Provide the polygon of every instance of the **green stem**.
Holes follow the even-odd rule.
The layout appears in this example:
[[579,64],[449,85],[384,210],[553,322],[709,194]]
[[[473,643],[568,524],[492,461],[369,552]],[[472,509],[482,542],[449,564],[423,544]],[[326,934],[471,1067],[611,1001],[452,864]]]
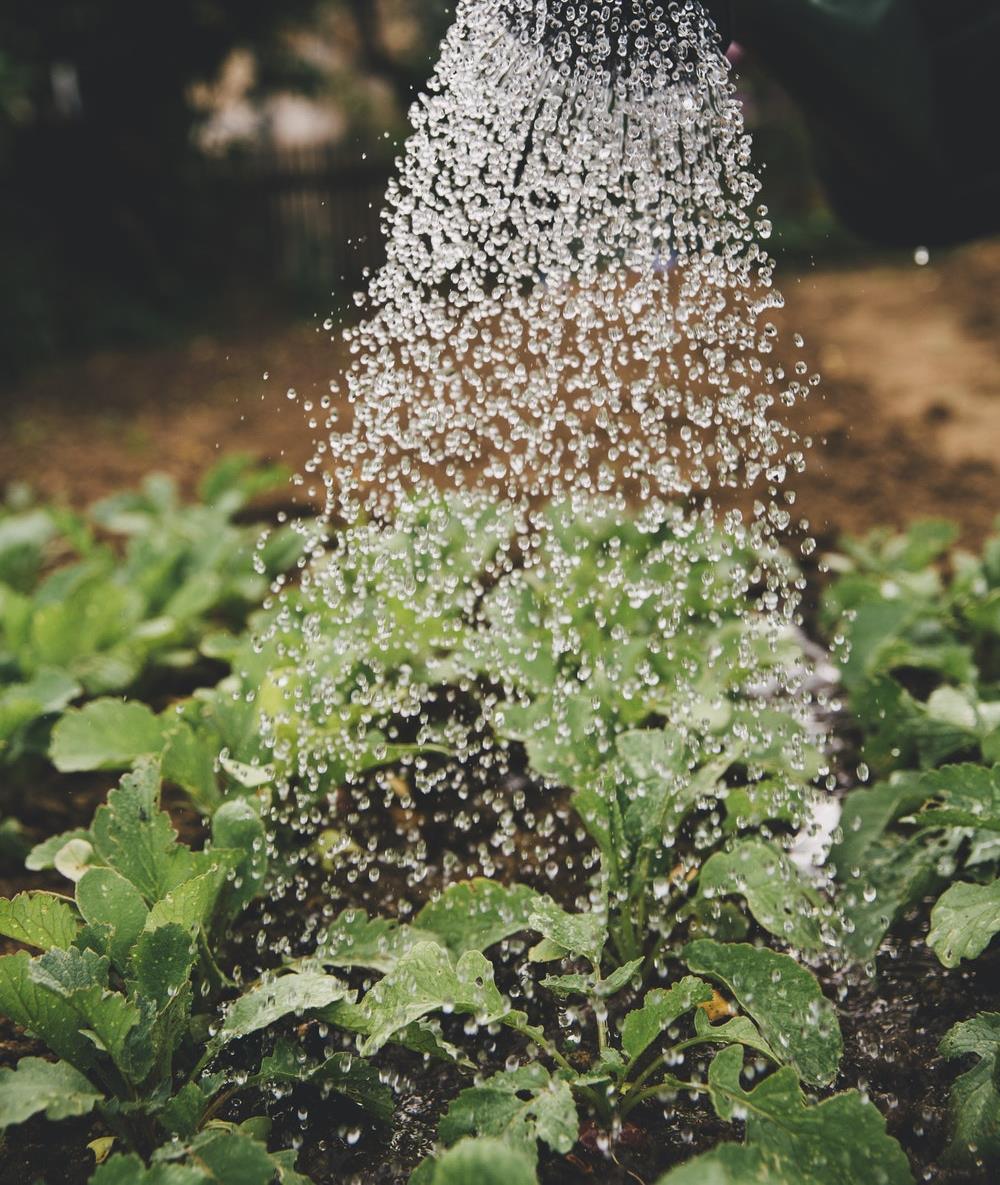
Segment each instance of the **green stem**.
[[700,1093],[708,1093],[708,1088],[705,1084],[689,1083],[668,1076],[661,1082],[638,1091],[630,1092],[620,1110],[622,1121],[637,1105],[666,1091],[673,1092],[684,1090]]
[[199,1128],[203,1128],[225,1105],[226,1103],[238,1093],[239,1087],[233,1086],[223,1091],[212,1101],[203,1114],[199,1123]]

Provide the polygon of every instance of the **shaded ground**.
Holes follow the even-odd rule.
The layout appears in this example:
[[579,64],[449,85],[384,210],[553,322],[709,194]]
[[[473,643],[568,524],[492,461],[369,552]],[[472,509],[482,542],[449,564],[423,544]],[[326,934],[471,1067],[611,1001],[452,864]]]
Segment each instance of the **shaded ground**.
[[[824,542],[839,533],[931,514],[952,516],[964,526],[970,541],[985,533],[1000,507],[1000,242],[989,242],[937,257],[924,269],[909,260],[779,276],[787,296],[784,333],[801,332],[825,381],[808,407],[798,414],[798,427],[816,440],[809,472],[797,482],[798,508]],[[307,400],[318,401],[339,369],[338,349],[317,318],[315,324],[198,339],[174,349],[98,355],[86,361],[41,372],[16,389],[1,393],[0,484],[25,480],[45,493],[79,504],[136,481],[151,468],[165,469],[190,484],[221,451],[244,448],[300,466],[312,453]]]

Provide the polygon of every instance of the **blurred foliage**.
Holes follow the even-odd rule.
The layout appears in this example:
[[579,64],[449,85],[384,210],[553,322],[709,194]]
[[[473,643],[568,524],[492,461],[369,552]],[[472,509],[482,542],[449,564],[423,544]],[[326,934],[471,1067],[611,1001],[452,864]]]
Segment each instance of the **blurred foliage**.
[[252,49],[259,61],[261,85],[288,78],[289,61],[279,34],[312,16],[319,0],[181,0],[159,5],[135,4],[125,0],[9,0],[0,9],[0,243],[6,274],[0,305],[0,356],[9,371],[19,361],[106,340],[149,336],[161,324],[171,322],[204,286],[224,214],[207,201],[190,133],[197,116],[188,98],[192,83],[212,77],[235,45]]
[[[236,50],[251,57],[254,69],[245,100],[260,111],[275,93],[316,96],[341,112],[350,146],[388,164],[406,125],[407,108],[426,80],[454,8],[447,0],[288,0],[279,6],[264,0],[181,0],[169,5],[134,5],[122,0],[10,0],[0,8],[0,243],[6,282],[0,295],[0,384],[28,364],[98,347],[157,341],[214,318],[221,308],[229,318],[264,302],[271,313],[302,292],[283,292],[268,261],[280,231],[268,230],[268,193],[206,159],[196,140],[207,113],[198,96],[212,95]],[[794,106],[750,62],[738,75],[760,162],[767,161],[764,195],[777,231],[772,247],[800,254],[843,246],[810,168],[807,137]],[[314,284],[307,293],[310,309],[318,295]],[[321,292],[328,296],[330,277],[324,274]]]

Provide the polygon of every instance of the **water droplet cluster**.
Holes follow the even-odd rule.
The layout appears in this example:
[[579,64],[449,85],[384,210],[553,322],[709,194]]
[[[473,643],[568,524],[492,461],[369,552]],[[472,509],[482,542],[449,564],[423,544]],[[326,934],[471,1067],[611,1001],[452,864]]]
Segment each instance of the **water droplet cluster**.
[[[695,767],[711,760],[728,728],[756,752],[767,748],[775,704],[806,718],[804,674],[784,653],[798,610],[795,566],[779,542],[796,528],[788,479],[802,468],[804,447],[787,418],[816,382],[804,360],[783,361],[773,317],[783,304],[764,242],[772,233],[729,71],[715,30],[696,0],[602,4],[549,0],[462,0],[430,85],[411,111],[413,127],[383,212],[388,261],[356,300],[364,319],[343,332],[350,363],[322,401],[326,429],[303,481],[327,506],[297,589],[281,591],[262,647],[282,668],[262,691],[271,747],[289,782],[279,820],[321,839],[308,858],[330,870],[338,894],[364,881],[369,900],[401,913],[435,887],[479,872],[576,886],[596,865],[557,786],[571,785],[574,754],[610,759],[618,731],[652,721],[684,736]],[[541,735],[549,738],[549,758],[523,759]],[[718,834],[718,812],[699,825]]]

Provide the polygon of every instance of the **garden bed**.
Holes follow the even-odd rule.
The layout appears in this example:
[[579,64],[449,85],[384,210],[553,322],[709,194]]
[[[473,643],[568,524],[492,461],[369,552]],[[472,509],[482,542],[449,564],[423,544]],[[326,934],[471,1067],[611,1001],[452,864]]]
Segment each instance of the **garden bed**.
[[[990,919],[944,923],[950,893],[989,893],[996,861],[991,766],[997,760],[998,542],[988,543],[979,560],[946,559],[956,535],[939,522],[851,544],[833,576],[813,572],[808,624],[820,644],[846,629],[855,644],[843,663],[844,703],[834,710],[834,793],[847,811],[836,883],[816,894],[784,861],[779,848],[801,823],[796,797],[812,776],[808,759],[731,756],[675,822],[677,842],[667,864],[639,875],[637,894],[598,939],[579,906],[607,849],[583,772],[591,726],[569,741],[536,729],[524,747],[512,732],[506,772],[498,783],[469,764],[435,780],[453,759],[409,724],[390,737],[397,754],[348,745],[355,768],[325,770],[300,818],[294,788],[290,806],[269,802],[269,762],[285,742],[330,744],[329,720],[303,718],[273,749],[261,744],[253,700],[234,699],[228,684],[187,697],[233,666],[257,698],[277,695],[276,650],[240,651],[239,635],[266,579],[293,563],[298,536],[278,533],[262,557],[264,576],[243,582],[257,528],[234,525],[281,477],[230,462],[202,484],[203,507],[186,507],[161,483],[70,523],[39,509],[12,512],[17,546],[5,554],[8,667],[22,665],[5,690],[4,898],[28,890],[76,893],[86,929],[67,902],[5,919],[5,950],[44,948],[40,985],[56,981],[58,958],[93,969],[103,957],[126,993],[140,990],[145,944],[198,933],[202,955],[158,954],[169,978],[173,958],[205,988],[171,1074],[127,1102],[55,1111],[56,1127],[12,1101],[1,1181],[87,1182],[97,1154],[112,1154],[94,1181],[139,1180],[126,1147],[194,1174],[215,1157],[247,1157],[262,1175],[327,1182],[404,1182],[428,1155],[420,1180],[472,1182],[475,1165],[452,1177],[440,1142],[495,1157],[496,1104],[459,1094],[492,1075],[537,1073],[523,1099],[546,1098],[555,1111],[504,1137],[525,1149],[539,1139],[538,1179],[545,1185],[584,1180],[649,1182],[722,1144],[754,1163],[836,1185],[860,1164],[880,1164],[891,1182],[907,1180],[893,1136],[917,1179],[956,1185],[988,1180],[997,1120],[989,1094],[974,1113],[951,1089],[993,1063],[986,1036],[966,1045],[947,1035],[990,1006],[999,955]],[[41,614],[51,556],[53,573],[75,571],[76,621],[87,621],[127,586],[147,593],[89,639],[77,630],[48,645],[43,666],[9,623],[19,597]],[[684,1035],[696,1016],[700,1045],[654,1099],[630,1096],[650,1067],[625,1018],[666,1004],[643,989],[694,992],[675,1020]],[[727,1099],[754,1111],[756,1092],[779,1080],[796,1092],[777,1115],[814,1117],[835,1158],[826,1168],[814,1145],[776,1147],[759,1120],[745,1134]],[[477,969],[469,1005],[446,986],[412,1033],[372,988],[382,974],[408,992],[429,957],[435,983],[464,966]],[[640,730],[615,725],[616,777],[646,793],[672,759],[654,709]],[[217,1026],[220,1014],[231,1031],[213,1039],[212,1084],[190,1121],[166,1103]],[[761,973],[757,959],[812,1001],[796,1023],[778,1019],[740,980]],[[597,589],[608,535],[648,548],[622,521],[574,526],[587,587]],[[144,919],[131,954],[103,924],[106,895],[123,885]],[[786,916],[763,889],[724,870],[742,844],[793,903]],[[403,646],[430,685],[439,653],[402,616],[384,647]],[[628,910],[656,920],[661,899],[676,901],[680,922],[656,959]],[[430,718],[459,719],[478,737],[477,696],[501,693],[482,685],[439,698]],[[47,1056],[23,1017],[0,1032],[2,1066]],[[151,826],[159,861],[192,869],[153,883],[113,836],[142,845]],[[752,1092],[722,1064],[741,1044],[779,1069]],[[83,987],[64,979],[63,997],[93,1014],[103,1053],[118,1031]],[[541,935],[566,984],[527,973],[528,931]],[[856,1149],[816,1101],[800,1111],[799,1080],[812,1101],[834,1097],[858,1126]],[[212,876],[213,858],[229,870],[199,906],[175,896],[186,882]],[[89,1068],[95,1054],[58,1030],[47,1045]],[[496,899],[462,883],[482,874],[524,889]],[[461,638],[462,606],[444,613],[434,637]],[[276,838],[269,881],[260,864],[264,817]],[[837,1006],[844,1055],[831,1042],[823,997]],[[474,532],[448,562],[481,564]],[[537,588],[544,614],[561,612],[557,589]],[[713,1060],[719,1023],[743,1027]],[[270,995],[293,983],[304,994],[275,1009]],[[35,845],[32,873],[17,873],[16,851]],[[633,712],[609,687],[602,713]],[[155,828],[162,806],[184,846]],[[352,1055],[355,1031],[369,1049],[371,1070]],[[111,801],[90,820],[119,774],[134,766]],[[717,833],[705,821],[728,808],[731,829]],[[140,1055],[123,1046],[113,1058],[119,1073]],[[293,1068],[275,1069],[290,1041],[298,1048]],[[571,1084],[579,1128],[567,1135]],[[54,688],[52,662],[61,655],[64,686]],[[414,778],[415,758],[430,770],[429,783]],[[621,1109],[606,1113],[595,1084]],[[718,960],[750,960],[734,974]],[[522,1172],[527,1151],[503,1171]],[[257,990],[259,976],[286,971]]]

